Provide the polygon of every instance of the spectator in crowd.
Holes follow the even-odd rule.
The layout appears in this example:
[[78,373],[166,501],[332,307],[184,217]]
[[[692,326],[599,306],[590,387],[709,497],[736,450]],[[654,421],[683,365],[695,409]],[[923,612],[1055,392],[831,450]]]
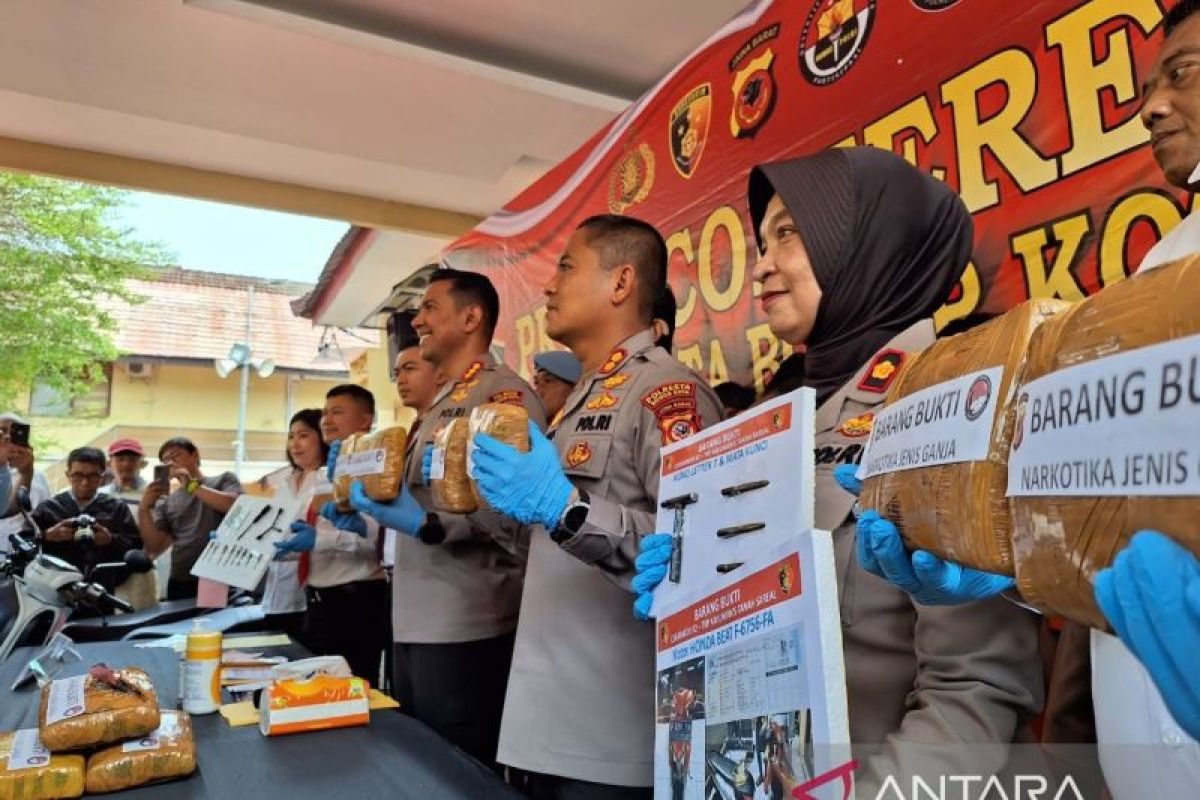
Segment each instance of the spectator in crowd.
[[419,419],[432,404],[434,397],[445,382],[435,366],[421,355],[419,344],[414,343],[398,351],[394,364],[393,377],[401,400],[405,406],[414,410]]
[[[86,573],[97,563],[121,561],[127,551],[141,546],[137,525],[128,507],[118,499],[98,491],[105,466],[105,455],[95,447],[83,447],[70,451],[67,460],[67,477],[71,488],[40,503],[32,512],[32,518],[43,535],[43,553],[66,560]],[[90,541],[77,539],[77,534],[90,528],[94,538]],[[94,518],[89,526],[84,516]]]
[[201,473],[201,458],[195,443],[184,437],[174,437],[163,443],[158,453],[159,460],[169,467],[171,479],[178,484],[174,490],[156,481],[146,487],[138,509],[138,526],[148,554],[154,557],[171,548],[171,574],[167,584],[167,600],[196,597],[198,581],[190,572],[209,540],[209,534],[218,528],[222,519],[243,489],[234,472],[225,472],[211,478]]
[[[318,655],[339,655],[345,658],[352,672],[378,687],[383,653],[390,639],[390,610],[387,578],[380,561],[378,542],[382,529],[373,519],[354,512],[340,513],[332,502],[325,504],[315,522],[293,521],[290,536],[275,544],[280,559],[294,553],[300,555],[301,571],[307,566],[306,610],[301,639]],[[320,422],[322,437],[331,448],[351,435],[369,432],[375,420],[375,398],[369,390],[354,384],[341,384],[329,390]]]
[[722,404],[724,416],[728,418],[748,409],[755,402],[755,395],[754,390],[731,381],[728,381],[713,387]]
[[[299,499],[306,499],[311,507],[313,498],[332,492],[324,471],[330,447],[323,439],[320,431],[321,409],[304,409],[294,414],[289,423],[286,454],[291,470],[276,484],[274,497],[276,505],[285,506]],[[293,553],[271,562],[267,574],[262,602],[270,625],[300,641],[304,641],[302,631],[307,603],[299,569],[300,557]]]
[[129,506],[132,513],[136,514],[142,495],[146,488],[148,482],[140,475],[146,464],[143,447],[138,440],[131,438],[120,438],[108,446],[108,467],[113,479],[99,488],[100,492],[114,496]]
[[562,409],[568,397],[581,377],[582,369],[579,359],[568,351],[546,351],[534,356],[535,373],[532,386],[545,407],[547,418],[553,420]]
[[651,328],[655,339],[655,345],[671,353],[673,349],[673,341],[676,328],[676,314],[677,308],[675,296],[670,286],[666,285],[654,304]]
[[[19,488],[25,488],[29,495],[31,507],[35,508],[51,496],[50,486],[44,474],[34,469],[35,458],[31,446],[22,445],[10,441],[8,456],[0,460],[0,468],[10,472],[11,491],[14,497]],[[0,511],[0,552],[6,552],[9,548],[9,534],[18,534],[24,529],[25,523],[15,502],[12,502],[6,511]],[[0,431],[8,437],[13,423],[25,424],[23,418],[12,412],[0,415]]]

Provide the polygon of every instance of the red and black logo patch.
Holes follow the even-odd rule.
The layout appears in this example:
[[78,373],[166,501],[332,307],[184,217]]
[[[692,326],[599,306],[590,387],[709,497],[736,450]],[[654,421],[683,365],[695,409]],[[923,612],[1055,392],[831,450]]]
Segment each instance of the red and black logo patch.
[[887,349],[877,354],[867,369],[857,386],[859,390],[881,394],[886,392],[891,383],[905,359],[906,355],[903,351],[892,349]]
[[688,437],[700,430],[701,421],[697,408],[695,383],[688,381],[678,381],[660,385],[643,395],[642,404],[653,413],[659,425],[664,445],[673,443]]
[[730,132],[736,138],[752,137],[771,115],[775,105],[777,93],[773,69],[775,54],[769,46],[751,57],[763,44],[778,37],[781,25],[777,23],[758,32],[741,47],[728,66],[733,76],[731,86],[733,105],[730,117]]

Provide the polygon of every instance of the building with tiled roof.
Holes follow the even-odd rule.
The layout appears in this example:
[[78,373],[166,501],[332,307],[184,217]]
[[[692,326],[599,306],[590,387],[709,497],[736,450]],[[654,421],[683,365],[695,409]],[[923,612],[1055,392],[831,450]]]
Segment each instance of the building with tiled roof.
[[[247,482],[284,464],[287,422],[296,410],[323,406],[325,392],[337,383],[366,380],[359,372],[363,351],[377,348],[379,336],[376,331],[325,329],[293,314],[291,302],[312,289],[313,285],[175,268],[153,272],[148,278],[129,281],[130,288],[146,299],[136,305],[109,300],[104,308],[118,322],[114,340],[122,356],[104,369],[104,377],[87,396],[66,399],[43,387],[34,387],[28,410],[43,448],[37,454],[39,464],[53,466],[72,448],[88,444],[103,448],[118,438],[131,437],[141,442],[152,465],[161,442],[175,435],[189,436],[199,447],[206,474],[232,468],[237,427],[240,379],[237,371],[221,379],[213,363],[229,354],[231,346],[245,340],[248,302],[253,288],[249,342],[254,359],[270,359],[275,371],[264,379],[252,371],[248,390],[246,456],[241,477]],[[49,469],[52,482],[61,469]]]

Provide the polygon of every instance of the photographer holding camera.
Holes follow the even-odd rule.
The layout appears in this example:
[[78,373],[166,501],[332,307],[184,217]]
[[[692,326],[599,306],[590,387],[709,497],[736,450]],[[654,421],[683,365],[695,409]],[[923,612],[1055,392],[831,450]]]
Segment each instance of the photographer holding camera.
[[142,547],[137,525],[127,505],[115,497],[98,491],[105,467],[106,458],[98,448],[81,447],[68,454],[67,473],[71,488],[37,505],[31,516],[43,533],[43,552],[62,559],[85,571],[96,563],[121,561],[127,551]]

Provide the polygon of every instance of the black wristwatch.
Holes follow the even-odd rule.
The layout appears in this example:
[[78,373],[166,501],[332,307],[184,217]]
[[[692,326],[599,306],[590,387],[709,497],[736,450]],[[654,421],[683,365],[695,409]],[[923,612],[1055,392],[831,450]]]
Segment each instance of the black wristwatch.
[[557,526],[550,532],[550,536],[553,541],[560,544],[578,533],[586,520],[590,509],[590,496],[583,490],[577,489],[578,499],[567,506]]

